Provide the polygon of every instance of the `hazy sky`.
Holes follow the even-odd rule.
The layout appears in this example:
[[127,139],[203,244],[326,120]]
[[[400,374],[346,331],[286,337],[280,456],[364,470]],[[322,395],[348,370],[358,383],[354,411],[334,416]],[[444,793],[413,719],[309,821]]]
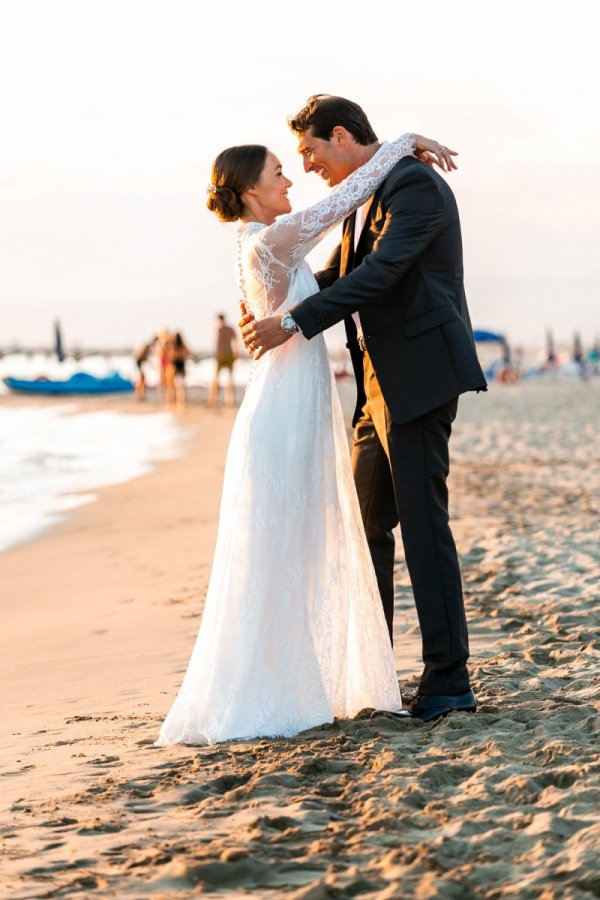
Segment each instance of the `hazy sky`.
[[[296,209],[317,199],[328,189],[315,177],[303,173],[286,120],[312,92],[340,93],[361,103],[381,138],[416,130],[460,150],[459,171],[448,177],[457,196],[463,225],[467,293],[476,326],[506,330],[513,342],[542,343],[546,326],[567,341],[577,327],[586,341],[599,333],[600,255],[600,116],[599,4],[503,0],[498,6],[475,0],[326,4],[289,6],[280,2],[225,2],[206,12],[199,0],[0,0],[0,345],[49,341],[53,318],[61,317],[67,345],[136,344],[161,327],[180,328],[196,349],[212,346],[214,312],[238,313],[233,272],[235,226],[221,226],[204,206],[212,158],[227,145],[255,141],[268,144],[280,157],[294,185],[291,196]],[[315,269],[327,254],[322,246],[310,258]]]

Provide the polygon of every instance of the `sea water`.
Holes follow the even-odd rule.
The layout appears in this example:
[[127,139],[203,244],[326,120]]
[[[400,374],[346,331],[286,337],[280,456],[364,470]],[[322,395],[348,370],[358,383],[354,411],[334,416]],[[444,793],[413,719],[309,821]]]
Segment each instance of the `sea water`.
[[66,511],[95,499],[93,489],[127,481],[149,472],[156,461],[180,455],[186,435],[171,413],[126,414],[115,411],[79,411],[78,403],[56,404],[48,401],[42,405],[31,405],[15,408],[0,407],[0,551],[32,538],[64,518]]

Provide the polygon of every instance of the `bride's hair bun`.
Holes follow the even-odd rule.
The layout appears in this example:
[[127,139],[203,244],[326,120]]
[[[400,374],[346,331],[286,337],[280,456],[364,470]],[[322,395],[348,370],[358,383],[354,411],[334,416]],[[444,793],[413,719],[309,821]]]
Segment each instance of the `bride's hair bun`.
[[220,221],[231,222],[238,220],[243,215],[244,207],[241,197],[242,193],[256,184],[260,179],[265,163],[268,151],[266,147],[261,145],[243,145],[229,148],[219,154],[213,164],[211,182],[208,187],[207,208],[216,214]]
[[243,205],[239,196],[231,189],[227,187],[217,187],[211,184],[208,189],[208,195],[207,206],[210,211],[214,212],[221,221],[226,222],[233,222],[241,217],[243,210]]

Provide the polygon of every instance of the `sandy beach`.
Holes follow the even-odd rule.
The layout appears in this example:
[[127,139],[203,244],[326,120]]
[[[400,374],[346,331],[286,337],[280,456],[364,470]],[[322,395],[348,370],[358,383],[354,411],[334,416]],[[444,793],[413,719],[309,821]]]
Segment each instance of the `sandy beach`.
[[[155,748],[153,743],[185,670],[198,626],[211,566],[225,453],[235,410],[191,405],[181,421],[182,458],[160,462],[151,474],[99,491],[97,500],[72,512],[63,523],[41,537],[0,554],[2,621],[2,728],[0,771],[2,820],[1,895],[19,900],[50,897],[176,898],[193,895],[324,900],[328,898],[580,898],[600,896],[600,650],[598,637],[600,580],[600,383],[567,379],[491,387],[489,394],[462,398],[452,441],[451,511],[463,572],[472,647],[471,671],[480,706],[477,715],[457,714],[430,724],[364,716],[319,727],[288,740],[264,740],[203,747]],[[420,643],[410,586],[397,542],[395,654],[404,695],[415,690],[420,667]],[[341,382],[341,395],[348,409],[353,385]]]

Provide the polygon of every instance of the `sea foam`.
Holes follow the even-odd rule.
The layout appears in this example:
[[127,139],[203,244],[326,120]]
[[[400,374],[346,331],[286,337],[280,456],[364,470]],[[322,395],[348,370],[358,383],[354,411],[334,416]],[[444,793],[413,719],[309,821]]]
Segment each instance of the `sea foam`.
[[32,538],[62,519],[66,511],[95,499],[94,488],[125,482],[149,472],[156,461],[181,454],[184,432],[171,413],[127,414],[111,411],[78,412],[77,404],[0,408],[0,551]]

